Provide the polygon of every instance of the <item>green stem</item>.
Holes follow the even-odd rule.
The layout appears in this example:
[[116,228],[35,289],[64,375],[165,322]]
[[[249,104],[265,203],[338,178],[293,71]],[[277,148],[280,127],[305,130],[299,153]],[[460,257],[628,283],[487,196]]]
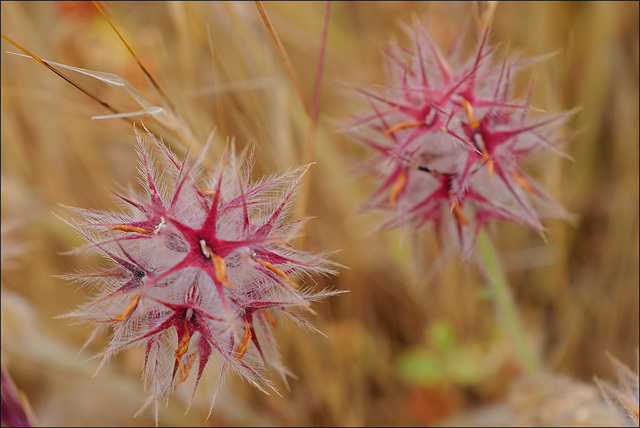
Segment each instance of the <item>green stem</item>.
[[514,342],[519,357],[526,374],[530,377],[536,377],[541,372],[540,363],[532,351],[527,340],[526,335],[510,290],[497,258],[495,251],[487,234],[484,230],[481,230],[478,236],[477,243],[477,247],[487,269],[489,283],[494,301],[499,315],[507,332],[511,337]]

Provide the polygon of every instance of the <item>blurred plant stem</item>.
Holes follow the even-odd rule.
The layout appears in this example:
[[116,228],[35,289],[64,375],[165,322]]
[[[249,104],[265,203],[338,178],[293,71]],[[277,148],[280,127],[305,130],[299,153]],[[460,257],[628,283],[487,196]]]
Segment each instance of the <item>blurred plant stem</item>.
[[513,341],[522,367],[529,378],[535,378],[541,373],[540,363],[528,343],[523,325],[521,321],[512,295],[490,239],[484,229],[479,232],[477,243],[478,251],[485,264],[487,276],[492,296],[496,305],[496,309],[507,332]]

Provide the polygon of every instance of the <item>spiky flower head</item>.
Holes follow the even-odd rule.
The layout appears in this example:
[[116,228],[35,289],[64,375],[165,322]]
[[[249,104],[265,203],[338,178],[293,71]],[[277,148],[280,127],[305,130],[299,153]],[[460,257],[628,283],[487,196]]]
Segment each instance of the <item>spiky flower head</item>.
[[[286,380],[288,372],[281,361],[273,334],[279,318],[288,317],[308,328],[314,328],[300,316],[303,311],[311,311],[310,302],[337,293],[333,291],[312,292],[311,287],[297,285],[303,274],[333,274],[335,265],[322,255],[315,255],[297,249],[290,243],[305,221],[287,220],[292,197],[308,167],[294,168],[279,176],[272,176],[257,182],[252,181],[253,156],[245,154],[236,158],[233,147],[225,154],[213,172],[205,173],[202,157],[193,162],[182,162],[149,132],[150,146],[137,134],[141,181],[146,193],[143,197],[115,195],[123,205],[124,211],[116,213],[72,208],[80,219],[71,224],[89,243],[86,248],[96,250],[108,258],[111,266],[101,272],[73,274],[64,277],[93,285],[101,292],[92,301],[69,315],[112,331],[109,345],[103,353],[100,367],[119,350],[138,344],[145,346],[144,381],[151,394],[143,409],[153,401],[155,405],[160,397],[189,378],[195,379],[194,392],[207,365],[215,366],[219,373],[213,400],[227,372],[238,373],[263,391],[275,389],[265,375],[265,369],[272,368]],[[154,162],[154,150],[159,161]]]
[[595,381],[602,395],[612,412],[616,417],[620,426],[631,427],[638,427],[640,422],[639,414],[640,388],[638,371],[640,368],[640,358],[638,361],[638,365],[635,372],[630,368],[612,356],[608,355],[610,361],[615,370],[617,383],[606,382],[596,378]]
[[573,112],[545,115],[531,106],[532,86],[522,99],[514,99],[512,93],[514,72],[542,58],[511,62],[506,54],[496,65],[492,60],[497,47],[488,47],[488,30],[480,32],[475,54],[468,58],[462,54],[461,43],[464,27],[446,54],[429,38],[425,25],[404,28],[414,46],[406,47],[393,43],[385,51],[387,81],[383,89],[357,89],[366,99],[371,111],[351,122],[345,131],[375,150],[376,156],[363,167],[381,179],[381,184],[365,206],[365,210],[376,209],[391,211],[392,217],[380,226],[382,230],[400,226],[416,229],[433,223],[440,243],[443,229],[453,233],[456,246],[468,255],[473,247],[479,231],[491,219],[523,224],[543,233],[540,216],[566,217],[566,212],[543,191],[521,168],[521,163],[534,153],[552,151],[567,156],[560,147],[570,136],[553,137]]

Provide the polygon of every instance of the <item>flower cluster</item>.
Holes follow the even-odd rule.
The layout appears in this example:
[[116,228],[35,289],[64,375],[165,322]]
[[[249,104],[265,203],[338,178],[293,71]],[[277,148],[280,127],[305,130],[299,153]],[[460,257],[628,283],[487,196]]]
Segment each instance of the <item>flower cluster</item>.
[[481,229],[489,220],[496,219],[527,225],[543,234],[540,216],[564,217],[566,213],[521,168],[521,163],[532,154],[549,150],[567,156],[560,147],[570,136],[552,137],[573,113],[569,112],[546,116],[530,105],[532,88],[521,101],[512,99],[513,77],[518,69],[533,64],[537,59],[509,62],[507,55],[496,66],[491,60],[496,48],[487,46],[488,31],[481,33],[475,55],[467,59],[461,54],[462,30],[446,55],[433,43],[423,26],[404,29],[413,41],[411,48],[393,44],[385,51],[387,83],[382,90],[357,89],[367,100],[371,112],[355,119],[345,131],[375,150],[378,155],[363,167],[381,179],[382,183],[366,204],[365,209],[390,210],[395,214],[380,226],[382,230],[400,226],[419,228],[432,221],[440,243],[443,229],[455,234],[454,242],[465,254],[469,254]]
[[[98,251],[109,259],[110,267],[102,272],[73,274],[64,277],[96,285],[101,293],[94,300],[70,314],[101,328],[112,327],[110,343],[103,354],[100,366],[119,350],[143,342],[145,349],[144,379],[151,392],[147,405],[155,400],[157,417],[157,399],[191,377],[194,392],[207,365],[220,371],[213,399],[227,372],[238,373],[262,390],[273,387],[264,374],[266,368],[273,369],[285,378],[288,372],[281,362],[273,333],[279,318],[288,317],[308,328],[313,328],[301,316],[301,310],[311,311],[310,302],[337,293],[326,290],[315,294],[310,287],[297,285],[301,274],[333,274],[335,265],[322,255],[313,255],[297,249],[290,243],[305,221],[286,220],[292,198],[307,168],[302,167],[256,182],[252,181],[253,155],[235,156],[234,149],[228,150],[212,173],[206,174],[201,158],[194,162],[182,162],[149,132],[152,145],[146,145],[138,134],[141,179],[146,195],[142,198],[115,194],[125,208],[124,212],[114,213],[72,208],[81,220],[71,225],[89,242],[87,247]],[[156,151],[161,173],[155,171],[152,146]]]

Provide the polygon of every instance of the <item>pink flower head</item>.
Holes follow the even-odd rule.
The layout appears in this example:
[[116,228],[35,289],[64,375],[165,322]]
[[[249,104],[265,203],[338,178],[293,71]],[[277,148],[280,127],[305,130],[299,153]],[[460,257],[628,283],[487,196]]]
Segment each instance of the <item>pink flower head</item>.
[[568,137],[554,139],[554,134],[573,114],[568,112],[542,117],[539,110],[530,106],[531,90],[522,101],[511,99],[512,79],[515,71],[539,59],[510,63],[506,55],[497,66],[491,60],[496,48],[487,47],[488,31],[482,34],[474,55],[466,60],[461,54],[460,43],[462,30],[447,53],[443,54],[433,42],[424,27],[417,26],[412,29],[404,28],[413,42],[411,49],[393,44],[385,53],[389,81],[383,90],[356,89],[368,100],[371,112],[354,120],[346,130],[349,134],[374,149],[378,155],[364,166],[383,181],[364,208],[390,210],[395,214],[380,227],[384,229],[401,226],[418,228],[432,222],[440,241],[441,229],[455,231],[457,245],[467,256],[474,246],[479,231],[489,220],[495,219],[523,224],[543,233],[540,216],[564,217],[567,213],[521,170],[521,163],[534,153],[550,150],[566,156],[559,147]]
[[297,285],[301,275],[314,273],[333,274],[336,266],[322,255],[309,254],[293,247],[289,242],[303,226],[304,221],[288,221],[287,216],[294,194],[307,167],[294,168],[279,176],[271,176],[256,183],[252,181],[253,156],[236,158],[233,149],[223,157],[214,172],[199,180],[203,167],[202,159],[192,162],[181,162],[152,135],[148,133],[162,166],[160,172],[155,170],[151,151],[137,135],[142,181],[146,195],[142,198],[117,195],[125,210],[119,213],[73,209],[82,220],[72,225],[90,244],[86,247],[98,250],[108,258],[112,267],[99,273],[67,275],[67,278],[95,284],[102,291],[93,301],[69,314],[101,327],[111,327],[113,332],[101,364],[121,349],[140,343],[145,345],[144,381],[152,390],[145,407],[152,401],[156,402],[161,396],[186,380],[195,371],[194,392],[208,363],[214,360],[220,369],[217,385],[221,385],[227,370],[238,373],[262,390],[273,387],[264,374],[265,368],[272,368],[284,378],[288,373],[279,356],[273,334],[278,318],[289,317],[303,326],[312,328],[300,315],[300,309],[311,311],[310,302],[338,293],[332,290],[314,293],[311,288]]

